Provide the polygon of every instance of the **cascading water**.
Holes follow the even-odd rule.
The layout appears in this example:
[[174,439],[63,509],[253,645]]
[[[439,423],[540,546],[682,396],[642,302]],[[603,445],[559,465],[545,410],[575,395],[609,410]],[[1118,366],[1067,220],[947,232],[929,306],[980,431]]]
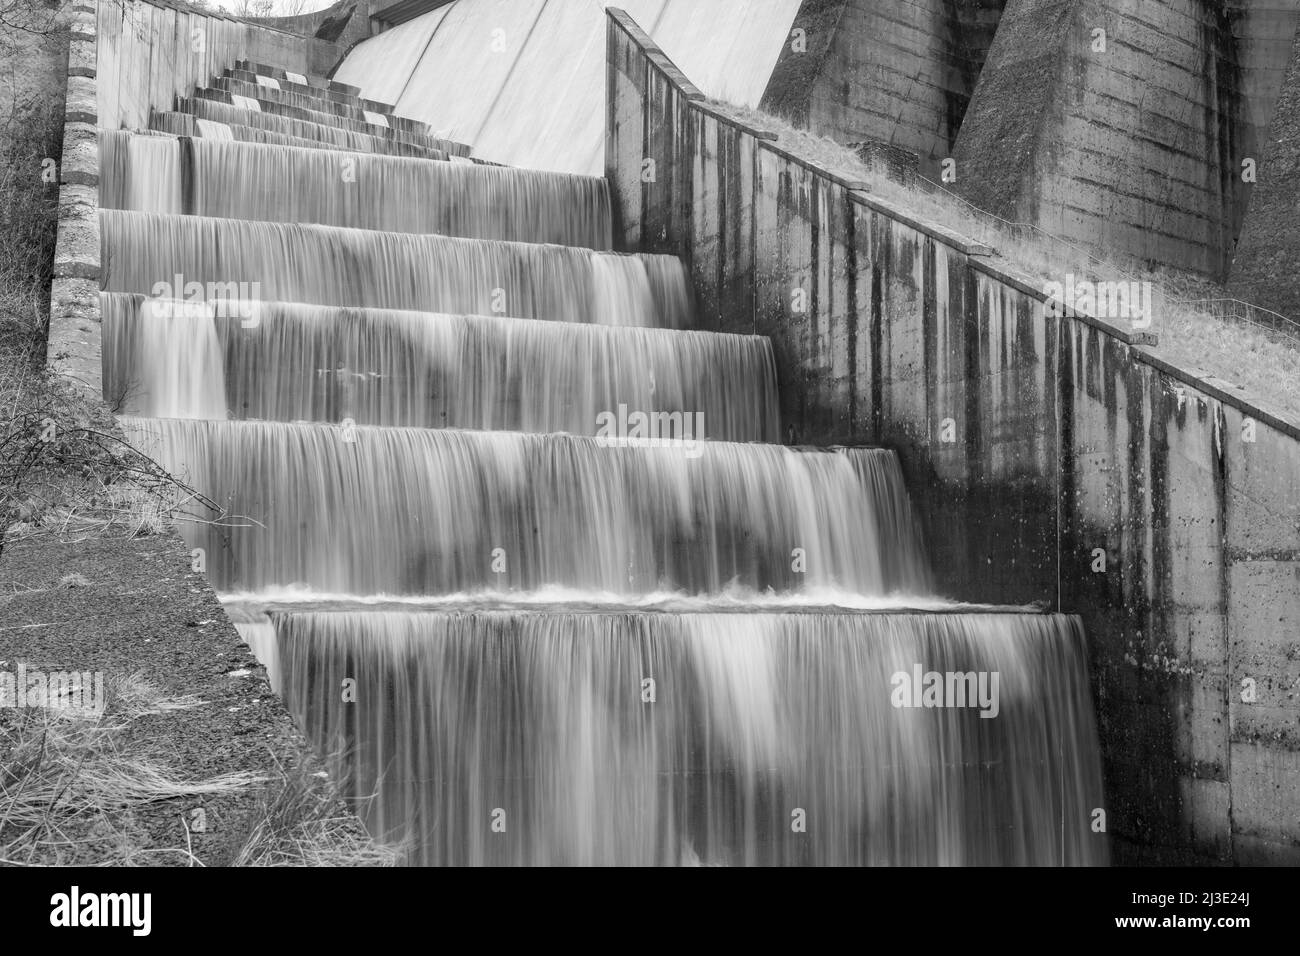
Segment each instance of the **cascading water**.
[[250,220],[344,226],[407,233],[439,233],[471,238],[559,244],[605,250],[611,247],[609,195],[603,178],[559,175],[474,164],[439,166],[420,159],[331,152],[318,149],[141,135],[123,131],[103,131],[99,138],[105,181],[100,203],[106,208]]
[[213,298],[248,298],[327,305],[434,311],[656,328],[680,328],[689,324],[691,295],[684,266],[671,256],[616,255],[577,247],[375,231],[353,228],[261,222],[103,209],[100,213],[106,291],[157,295],[162,284],[177,298],[192,298],[176,286],[176,276]]
[[798,449],[781,446],[776,358],[765,338],[690,331],[693,301],[685,266],[673,257],[611,254],[609,197],[601,179],[441,161],[455,149],[373,103],[316,82],[246,65],[152,122],[155,134],[103,133],[104,386],[128,436],[229,515],[182,526],[239,627],[315,744],[338,759],[372,833],[408,844],[421,863],[624,864],[1077,864],[1105,862],[1106,844],[1088,825],[1102,799],[1082,631],[1074,618],[950,604],[935,596],[896,456],[883,449]]
[[[325,421],[395,426],[442,427],[595,435],[600,412],[625,406],[631,412],[703,415],[709,438],[732,441],[778,441],[779,433],[775,364],[767,338],[683,331],[251,301],[214,304],[174,303],[140,295],[109,293],[103,296],[104,349],[109,353],[105,372],[133,370],[151,383],[184,370],[189,378],[190,401],[174,401],[171,389],[144,394],[128,380],[107,379],[105,394],[127,396],[117,407],[126,413],[151,417]],[[159,314],[182,315],[166,333],[173,344],[159,351]],[[179,360],[186,354],[204,358],[187,364]]]
[[[597,591],[636,593],[657,589],[715,593],[732,581],[754,589],[791,589],[797,581],[871,595],[924,589],[925,573],[893,452],[855,449],[838,454],[805,453],[777,445],[679,441],[656,446],[608,445],[594,438],[498,432],[123,418],[122,425],[137,446],[255,525],[186,524],[192,545],[207,550],[209,575],[220,590],[247,590],[300,583],[325,593],[441,594],[483,588],[537,588],[557,583]],[[791,554],[803,552],[807,570],[794,573]]]
[[[1073,620],[1022,614],[693,613],[657,614],[494,611],[420,614],[371,611],[362,613],[277,612],[283,681],[301,696],[305,724],[321,747],[331,752],[365,740],[352,782],[357,794],[378,794],[371,811],[372,828],[386,839],[412,841],[422,862],[462,864],[988,864],[1060,864],[1096,858],[1088,813],[1100,800],[1081,632]],[[890,705],[891,677],[921,661],[938,672],[998,672],[997,714],[986,720],[977,709],[898,710]],[[490,822],[499,809],[516,840],[495,840]],[[356,681],[355,702],[345,704],[337,690],[348,677]],[[808,822],[803,833],[790,827],[795,810]]]

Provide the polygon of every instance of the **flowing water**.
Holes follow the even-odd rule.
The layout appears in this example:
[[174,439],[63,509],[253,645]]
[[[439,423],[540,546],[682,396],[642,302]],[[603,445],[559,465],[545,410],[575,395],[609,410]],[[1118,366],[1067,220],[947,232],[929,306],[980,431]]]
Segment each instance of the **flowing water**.
[[[377,104],[354,102],[346,129],[321,125],[308,87],[282,75],[269,84],[228,73],[228,81],[154,120],[154,134],[102,133],[104,390],[129,437],[216,507],[181,525],[240,629],[313,742],[334,759],[370,830],[428,864],[1086,864],[1106,861],[1106,841],[1088,826],[1103,797],[1082,630],[1076,618],[951,604],[935,594],[898,458],[887,449],[784,447],[776,356],[766,338],[694,331],[689,272],[675,257],[611,253],[609,196],[603,179],[445,161],[447,150]],[[290,100],[300,116],[262,112]]]

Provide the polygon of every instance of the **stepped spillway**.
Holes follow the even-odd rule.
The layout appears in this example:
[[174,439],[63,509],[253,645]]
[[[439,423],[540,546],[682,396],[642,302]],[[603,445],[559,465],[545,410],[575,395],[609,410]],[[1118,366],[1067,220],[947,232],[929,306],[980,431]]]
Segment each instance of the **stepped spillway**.
[[[1081,632],[1070,619],[1021,614],[663,613],[555,612],[426,613],[391,611],[275,612],[281,642],[280,674],[299,717],[328,752],[365,742],[353,782],[359,794],[378,793],[371,825],[388,840],[412,840],[422,862],[489,865],[816,864],[1056,865],[1094,859],[1087,816],[1098,797]],[[986,720],[967,710],[898,711],[880,689],[919,660],[940,671],[999,673],[998,716]],[[494,840],[490,821],[499,808],[520,840]],[[356,680],[356,703],[344,703],[335,691],[347,677]],[[807,832],[791,831],[792,810],[806,813]],[[653,680],[654,702],[642,698],[646,679]]]
[[[224,295],[313,304],[483,314],[613,325],[678,328],[689,324],[691,295],[684,266],[672,256],[607,254],[579,247],[370,230],[105,209],[99,213],[105,266],[104,291],[158,295],[158,284],[191,286],[231,290]],[[174,297],[189,298],[176,288]]]
[[135,416],[339,422],[348,418],[359,424],[596,434],[600,413],[621,407],[649,414],[702,415],[708,437],[728,441],[779,441],[775,362],[767,338],[672,330],[254,301],[207,305],[159,300],[137,294],[106,293],[103,297],[104,347],[110,354],[107,367],[124,375],[105,379],[105,393],[119,398],[117,409]]
[[[183,533],[310,738],[332,755],[370,830],[428,864],[1086,864],[1106,861],[1105,841],[1088,827],[1102,796],[1082,630],[1074,618],[949,604],[935,594],[898,458],[888,449],[784,447],[777,394],[778,360],[766,338],[695,331],[688,269],[676,257],[611,253],[611,207],[603,179],[473,163],[466,145],[347,85],[242,61],[138,130],[102,132],[104,392],[127,434],[197,493]],[[898,698],[935,672],[960,699]]]

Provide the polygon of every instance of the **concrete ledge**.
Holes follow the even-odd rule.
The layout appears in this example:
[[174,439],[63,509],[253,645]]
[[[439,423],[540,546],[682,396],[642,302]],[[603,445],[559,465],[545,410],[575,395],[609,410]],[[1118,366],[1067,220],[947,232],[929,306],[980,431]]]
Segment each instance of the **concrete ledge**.
[[96,74],[97,62],[97,42],[95,36],[73,35],[69,41],[68,76],[95,78]]
[[695,102],[695,107],[698,111],[730,126],[743,131],[756,139],[763,141],[775,142],[780,138],[775,132],[751,125],[734,118],[724,111],[712,105],[706,101]]
[[862,187],[851,192],[850,199],[854,202],[868,207],[952,247],[965,255],[978,256],[988,256],[994,254],[994,250],[984,244],[978,243],[947,228],[911,215],[897,206],[871,194]]
[[60,187],[58,237],[56,243],[54,266],[54,277],[100,278],[100,243],[98,219],[98,191],[95,185],[68,184]]
[[98,121],[98,101],[95,79],[86,76],[70,75],[68,79],[65,107],[65,121],[70,123],[79,122],[96,125]]
[[60,182],[66,184],[99,187],[99,163],[98,132],[96,127],[87,123],[75,122],[66,124],[60,168]]
[[101,318],[99,284],[97,279],[62,277],[52,281],[51,306],[46,356],[47,365],[52,372],[69,380],[78,388],[98,402],[102,389],[102,365]]
[[620,8],[611,7],[606,9],[610,20],[626,33],[643,51],[647,59],[686,100],[701,101],[708,99],[675,65],[649,35],[645,33],[632,17]]
[[[851,192],[858,191],[865,191],[870,185],[863,181],[852,179],[834,172],[815,161],[789,150],[775,142],[763,142],[760,148],[778,155],[787,161],[796,164],[837,185]],[[738,125],[733,119],[732,125]]]

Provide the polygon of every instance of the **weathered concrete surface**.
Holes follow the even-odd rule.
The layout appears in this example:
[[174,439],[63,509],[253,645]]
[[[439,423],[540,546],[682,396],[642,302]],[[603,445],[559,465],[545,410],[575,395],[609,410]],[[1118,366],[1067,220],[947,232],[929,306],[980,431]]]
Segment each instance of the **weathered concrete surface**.
[[99,282],[101,269],[98,212],[99,155],[96,127],[98,113],[95,15],[93,6],[78,3],[69,12],[70,34],[63,142],[59,165],[60,186],[57,229],[46,353],[48,366],[97,398],[101,388]]
[[1228,284],[1229,294],[1285,315],[1300,324],[1300,275],[1295,263],[1300,259],[1300,217],[1295,216],[1300,197],[1300,36],[1298,32],[1292,46],[1290,61],[1274,115],[1258,157],[1257,183],[1253,185],[1246,219],[1235,250]]
[[874,140],[915,154],[922,169],[932,173],[951,152],[999,21],[1005,0],[805,0],[794,26],[805,31],[808,49],[801,52],[788,42],[764,98],[763,107],[817,133],[854,146]]
[[[1089,635],[1095,696],[1104,752],[1108,826],[1120,862],[1300,862],[1300,746],[1300,698],[1300,429],[1225,384],[1197,378],[1143,350],[1131,333],[1089,316],[1049,316],[1038,286],[954,235],[910,218],[713,112],[626,17],[611,20],[608,173],[619,219],[615,234],[625,247],[680,254],[691,267],[704,328],[771,336],[791,440],[809,443],[880,443],[899,450],[944,591],[971,601],[1045,604],[1083,617]],[[638,175],[645,157],[655,159],[659,175],[650,183]],[[1254,701],[1242,700],[1246,680],[1254,681]]]
[[1280,89],[1300,6],[1295,0],[1244,4],[1197,0],[1009,0],[957,142],[957,192],[1008,220],[1033,222],[1046,230],[1124,257],[1225,277],[1249,197],[1241,163],[1257,156]]

